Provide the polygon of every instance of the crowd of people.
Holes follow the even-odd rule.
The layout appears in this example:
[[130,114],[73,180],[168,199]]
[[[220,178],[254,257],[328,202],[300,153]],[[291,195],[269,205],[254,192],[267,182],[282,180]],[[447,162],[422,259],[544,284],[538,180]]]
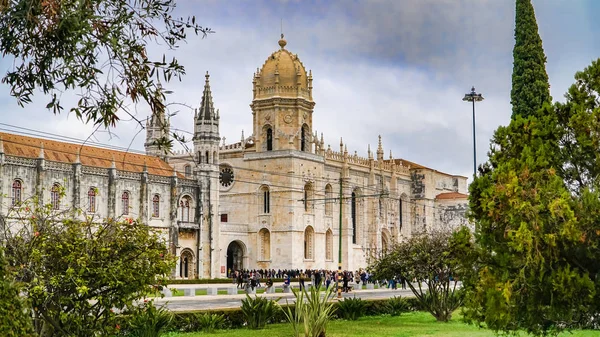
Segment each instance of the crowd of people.
[[353,282],[358,286],[369,283],[377,283],[381,286],[393,289],[397,289],[399,284],[404,289],[406,289],[406,279],[400,276],[395,277],[389,280],[376,280],[367,270],[347,271],[341,272],[321,269],[319,270],[290,270],[284,269],[272,270],[248,270],[230,271],[229,275],[232,279],[233,283],[237,284],[237,288],[247,289],[246,288],[254,289],[263,286],[261,280],[266,279],[264,286],[268,288],[273,286],[273,279],[283,279],[284,285],[290,286],[292,279],[297,279],[300,289],[304,289],[306,281],[314,285],[323,285],[328,288],[338,283],[338,275],[341,275],[342,291],[345,292],[351,291]]

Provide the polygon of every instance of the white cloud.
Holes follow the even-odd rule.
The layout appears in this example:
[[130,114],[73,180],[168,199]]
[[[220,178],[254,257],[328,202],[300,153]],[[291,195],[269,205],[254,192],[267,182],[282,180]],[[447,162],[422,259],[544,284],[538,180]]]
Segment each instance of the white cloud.
[[[461,100],[473,85],[485,96],[485,101],[477,105],[477,156],[480,163],[485,159],[490,137],[498,125],[507,123],[511,114],[510,99],[514,10],[512,1],[417,0],[413,1],[325,2],[310,6],[298,1],[264,2],[180,2],[180,13],[197,13],[197,21],[217,31],[204,39],[192,36],[173,54],[186,66],[187,74],[182,81],[165,85],[175,93],[169,99],[195,107],[199,106],[204,83],[204,73],[209,70],[214,103],[221,113],[221,132],[228,142],[238,141],[243,128],[247,137],[252,131],[252,115],[249,107],[252,97],[252,74],[278,46],[280,18],[284,18],[284,28],[289,50],[298,54],[305,66],[313,71],[315,108],[313,129],[324,133],[326,143],[337,151],[342,136],[350,151],[366,156],[367,144],[376,150],[378,134],[382,135],[387,158],[390,148],[395,155],[444,171],[470,176],[472,169],[472,133],[471,106]],[[570,83],[574,72],[586,66],[600,52],[600,46],[585,41],[594,35],[580,17],[581,12],[569,2],[535,1],[536,11],[549,63],[548,67],[554,99],[559,99]],[[92,130],[92,126],[83,126],[72,116],[54,116],[43,108],[44,99],[21,109],[5,94],[0,97],[0,122],[20,125],[80,138],[86,138]],[[118,126],[110,143],[126,147],[140,128],[135,123],[124,121]],[[172,120],[173,127],[193,131],[193,111],[183,106],[174,106],[171,110],[179,112]],[[142,132],[134,141],[134,148],[142,150],[145,136]],[[571,36],[582,37],[568,41],[569,48],[562,48],[565,39]],[[147,116],[147,109],[140,105],[139,117]],[[100,134],[97,139],[109,141],[108,135]],[[7,93],[9,88],[2,84],[0,92]]]

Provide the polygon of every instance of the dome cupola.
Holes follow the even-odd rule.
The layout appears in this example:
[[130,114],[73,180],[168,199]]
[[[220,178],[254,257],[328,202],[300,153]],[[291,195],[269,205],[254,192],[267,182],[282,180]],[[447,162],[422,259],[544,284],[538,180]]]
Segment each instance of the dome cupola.
[[254,75],[253,83],[254,99],[261,99],[273,97],[285,97],[296,98],[301,97],[312,101],[312,74],[307,72],[302,63],[297,56],[286,49],[287,42],[282,33],[281,38],[278,42],[280,49],[271,54],[260,69]]

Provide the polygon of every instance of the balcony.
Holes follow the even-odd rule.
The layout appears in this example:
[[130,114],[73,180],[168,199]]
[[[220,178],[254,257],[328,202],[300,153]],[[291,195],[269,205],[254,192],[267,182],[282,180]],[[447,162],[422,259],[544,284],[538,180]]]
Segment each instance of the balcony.
[[181,229],[197,229],[200,227],[198,223],[191,222],[185,221],[177,221],[178,227]]

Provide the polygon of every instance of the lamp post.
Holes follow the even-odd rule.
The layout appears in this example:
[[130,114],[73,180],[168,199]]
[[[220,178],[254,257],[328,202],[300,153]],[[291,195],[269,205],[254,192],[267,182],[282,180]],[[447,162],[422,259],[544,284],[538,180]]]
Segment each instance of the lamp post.
[[473,156],[474,164],[473,162],[474,172],[474,178],[476,175],[477,164],[476,159],[476,145],[475,122],[475,102],[480,102],[484,100],[484,99],[481,93],[476,93],[474,86],[473,86],[470,93],[465,94],[463,101],[470,102],[472,102],[473,112]]

